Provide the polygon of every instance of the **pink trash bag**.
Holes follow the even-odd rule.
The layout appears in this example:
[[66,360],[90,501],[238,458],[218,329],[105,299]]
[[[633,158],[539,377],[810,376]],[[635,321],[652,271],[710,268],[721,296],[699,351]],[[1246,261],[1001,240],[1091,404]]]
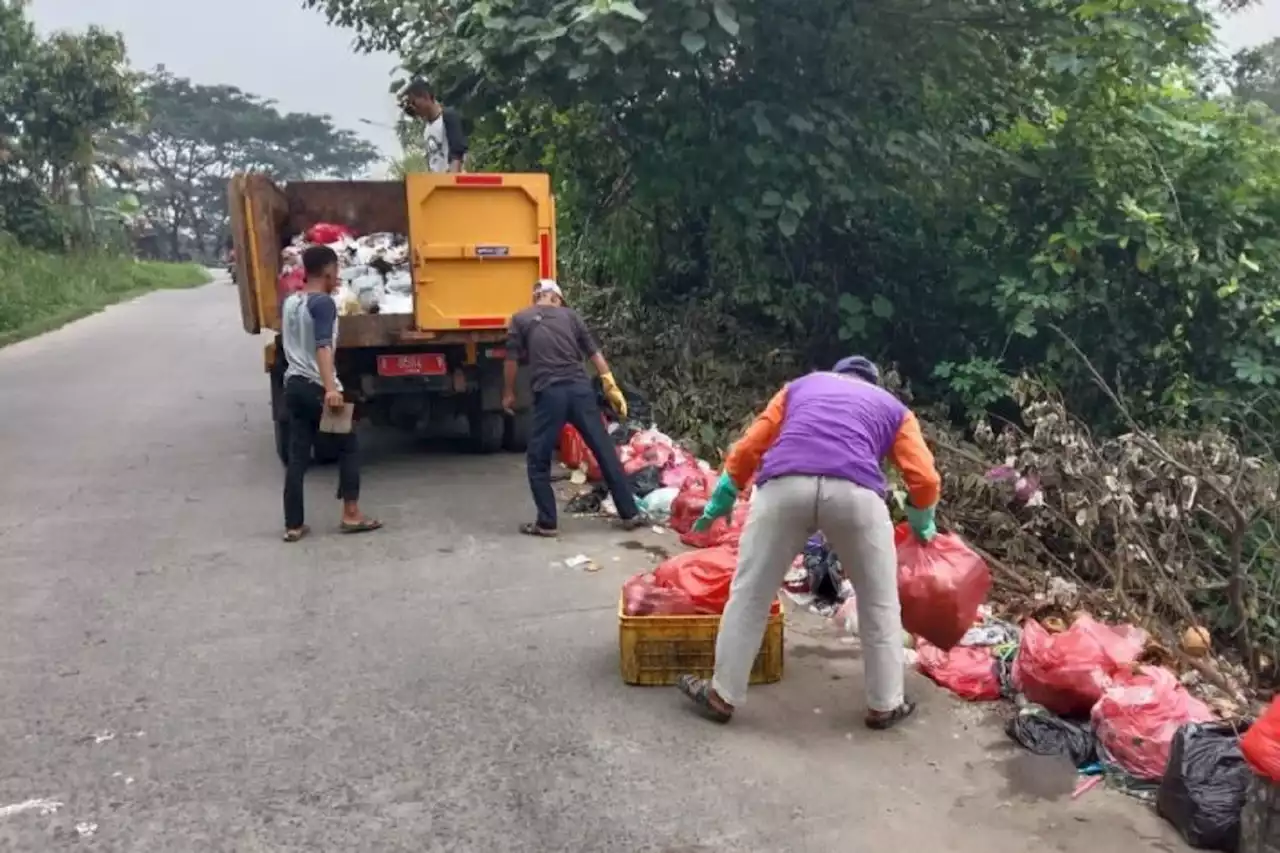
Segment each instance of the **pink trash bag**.
[[1100,747],[1110,760],[1138,779],[1159,781],[1165,774],[1174,737],[1181,725],[1213,721],[1214,716],[1210,708],[1189,693],[1171,672],[1161,667],[1142,666],[1137,671],[1121,670],[1115,674],[1112,685],[1104,690],[1101,698],[1092,710],[1091,719]]
[[987,648],[959,647],[944,651],[924,641],[919,641],[916,647],[919,670],[936,683],[946,688],[959,697],[969,701],[994,701],[1001,699],[1001,688],[996,666],[996,660]]
[[898,580],[903,626],[908,633],[921,637],[944,651],[955,647],[977,618],[979,608],[989,593],[992,582],[990,572],[984,561],[955,534],[938,534],[930,543],[922,543],[904,522],[895,529],[895,543],[897,547]]
[[1059,715],[1081,717],[1088,715],[1120,669],[1134,663],[1145,645],[1147,635],[1140,629],[1126,625],[1113,627],[1102,624],[1087,615],[1082,615],[1063,633],[1051,635],[1035,620],[1025,621],[1020,646],[1012,668],[1013,684],[1030,700]]

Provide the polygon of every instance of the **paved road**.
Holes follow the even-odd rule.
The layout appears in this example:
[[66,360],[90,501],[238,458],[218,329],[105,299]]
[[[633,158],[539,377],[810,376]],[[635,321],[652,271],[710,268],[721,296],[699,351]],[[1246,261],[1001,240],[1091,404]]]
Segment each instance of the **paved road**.
[[[855,653],[802,619],[789,634],[785,683],[758,690],[733,726],[718,729],[686,715],[669,690],[625,688],[616,675],[616,600],[620,581],[650,559],[592,521],[572,523],[565,542],[530,542],[512,533],[530,511],[518,457],[475,458],[424,453],[399,438],[368,443],[366,504],[390,526],[365,538],[333,536],[332,471],[313,476],[309,498],[318,534],[298,547],[279,543],[281,473],[272,449],[259,345],[240,331],[232,288],[217,284],[196,291],[155,294],[40,339],[0,351],[0,846],[0,850],[201,851],[666,851],[948,850],[954,853],[1095,852],[1182,849],[1153,814],[1118,795],[1097,790],[1072,802],[1060,774],[1007,748],[997,723],[916,680],[923,711],[906,729],[875,737],[859,726],[860,671]],[[559,562],[581,551],[605,564],[597,575],[572,571]],[[42,809],[26,802],[41,797],[63,804]]]

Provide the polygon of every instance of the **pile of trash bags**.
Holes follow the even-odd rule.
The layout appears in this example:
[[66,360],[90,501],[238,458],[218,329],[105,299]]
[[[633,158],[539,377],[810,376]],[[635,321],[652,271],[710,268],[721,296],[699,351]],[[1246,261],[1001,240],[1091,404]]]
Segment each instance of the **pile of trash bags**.
[[[654,571],[638,573],[626,581],[623,587],[623,612],[629,616],[721,615],[728,600],[730,587],[737,563],[737,550],[727,545],[679,554],[664,561]],[[780,605],[775,598],[772,613],[780,612]]]
[[411,314],[413,310],[413,285],[409,262],[409,244],[404,234],[378,233],[360,236],[345,226],[328,223],[317,223],[295,238],[281,251],[278,287],[280,299],[304,287],[304,274],[301,259],[304,250],[313,245],[328,245],[339,257],[341,285],[334,295],[340,314],[346,316],[361,314]]
[[[1280,828],[1280,764],[1280,699],[1257,722],[1219,720],[1209,706],[1191,694],[1171,670],[1141,662],[1149,639],[1144,631],[1131,625],[1107,625],[1082,612],[1067,626],[1027,619],[1017,627],[983,615],[950,649],[933,641],[954,637],[959,624],[935,617],[930,623],[933,637],[914,629],[917,666],[922,673],[961,698],[971,701],[1015,700],[1019,710],[1006,723],[1008,737],[1035,754],[1060,757],[1078,769],[1083,792],[1092,777],[1100,777],[1150,801],[1194,848],[1232,852],[1253,853],[1241,840],[1242,827],[1248,823],[1250,807],[1276,809],[1273,826]],[[955,577],[964,576],[957,557],[950,568]],[[1269,793],[1252,798],[1246,794],[1261,786]],[[904,587],[904,622],[910,609]],[[900,565],[900,589],[906,573]]]

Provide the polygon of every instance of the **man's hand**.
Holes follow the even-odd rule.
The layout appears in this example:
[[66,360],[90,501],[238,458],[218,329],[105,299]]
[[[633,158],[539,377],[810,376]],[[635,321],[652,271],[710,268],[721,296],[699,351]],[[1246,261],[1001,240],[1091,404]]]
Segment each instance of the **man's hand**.
[[516,397],[514,391],[504,391],[502,397],[502,406],[504,411],[508,414],[515,415]]
[[325,392],[324,399],[324,403],[328,408],[336,410],[341,408],[346,404],[342,392],[335,390],[330,390]]

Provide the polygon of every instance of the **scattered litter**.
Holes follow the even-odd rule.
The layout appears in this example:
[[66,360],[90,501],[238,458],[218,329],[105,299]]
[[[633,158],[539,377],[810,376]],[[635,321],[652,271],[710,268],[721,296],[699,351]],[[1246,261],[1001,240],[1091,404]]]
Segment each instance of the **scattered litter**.
[[587,476],[586,472],[580,469],[576,469],[571,472],[569,480],[573,485],[584,485],[587,481]]
[[665,522],[671,518],[672,505],[679,492],[679,488],[669,487],[663,487],[651,491],[638,499],[638,505],[641,511],[650,519],[656,522]]
[[664,535],[669,532],[668,528],[658,525],[654,525],[651,529],[653,533],[660,535]]
[[1074,789],[1071,795],[1071,799],[1077,799],[1084,794],[1101,784],[1105,779],[1101,776],[1087,776],[1081,778]]
[[35,798],[18,803],[0,807],[0,820],[31,811],[35,811],[44,816],[56,813],[64,804],[60,801],[48,798]]
[[566,511],[573,514],[594,514],[599,512],[602,506],[603,496],[598,490],[589,490],[573,496],[565,506]]
[[1075,767],[1079,768],[1095,763],[1098,759],[1096,738],[1088,728],[1059,718],[1041,706],[1029,704],[1020,709],[1017,715],[1011,718],[1006,727],[1007,734],[1015,741],[1034,754],[1044,756],[1059,756],[1068,758]]
[[1242,811],[1251,774],[1240,748],[1238,727],[1231,723],[1188,724],[1179,729],[1173,741],[1168,766],[1160,785],[1156,803],[1158,813],[1172,824],[1190,845],[1197,848],[1233,852],[1239,844]]
[[997,647],[1018,641],[1020,633],[1016,626],[994,619],[989,619],[982,624],[976,625],[968,630],[957,645],[965,647]]
[[1206,628],[1198,626],[1193,626],[1186,629],[1181,638],[1180,645],[1183,652],[1194,658],[1202,658],[1207,657],[1211,649],[1211,636]]
[[80,838],[89,838],[96,834],[98,828],[98,824],[93,822],[78,822],[75,826],[75,831]]
[[595,572],[600,570],[600,565],[590,558],[585,555],[579,554],[564,561],[566,566],[571,569],[580,570],[587,572]]
[[101,744],[112,741],[116,738],[116,734],[112,731],[104,731],[93,735],[94,744]]
[[851,589],[851,585],[845,585],[845,576],[838,557],[829,546],[823,534],[819,532],[807,540],[802,553],[802,560],[808,579],[808,592],[815,598],[814,604],[832,608],[832,612],[844,601]]

